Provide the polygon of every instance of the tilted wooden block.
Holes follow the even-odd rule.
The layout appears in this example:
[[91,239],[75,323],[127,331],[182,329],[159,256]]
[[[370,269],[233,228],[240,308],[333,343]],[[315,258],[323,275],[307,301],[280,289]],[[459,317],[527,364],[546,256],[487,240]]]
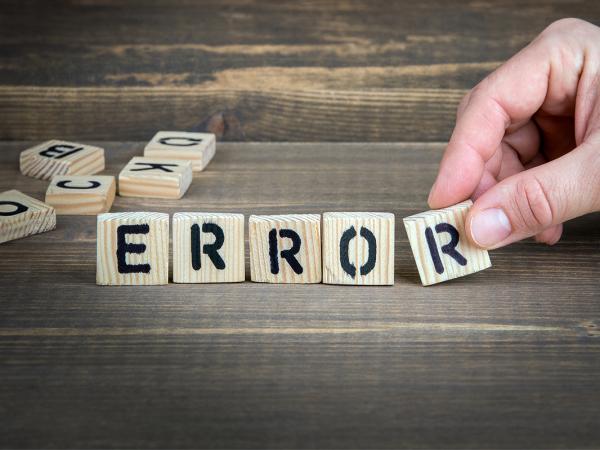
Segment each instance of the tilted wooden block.
[[179,199],[183,196],[191,184],[192,178],[191,162],[181,160],[148,158],[144,157],[134,157],[122,170],[119,175],[119,196]]
[[464,276],[488,268],[491,264],[488,252],[471,244],[465,236],[465,219],[472,202],[469,200],[445,209],[428,211],[405,218],[404,222],[411,247],[418,269],[422,284],[429,285]]
[[192,162],[192,171],[202,171],[208,164],[214,156],[216,148],[216,139],[214,134],[208,133],[185,132],[177,131],[159,131],[146,146],[144,152],[144,156],[156,158],[188,160]]
[[160,285],[168,283],[169,248],[169,215],[162,213],[142,212],[103,213],[97,216],[97,271],[96,280],[98,285]]
[[328,212],[323,214],[323,282],[327,284],[376,285],[394,285],[394,215],[390,213],[362,212]]
[[98,147],[58,140],[50,140],[24,151],[20,155],[20,170],[22,174],[44,180],[48,180],[57,175],[88,175],[100,172],[105,169],[105,163],[104,150]]
[[251,216],[249,220],[250,264],[252,281],[258,282],[281,283],[320,283],[322,279],[321,244],[321,217],[317,214],[298,214],[292,215]]
[[177,283],[209,283],[240,282],[245,280],[244,219],[243,214],[190,212],[174,213],[173,220],[173,281]]
[[45,199],[46,203],[54,207],[57,215],[94,215],[110,211],[115,196],[116,186],[115,178],[113,176],[91,175],[81,175],[77,176],[69,175],[61,175],[53,177],[47,190]]
[[51,230],[56,227],[56,216],[55,209],[51,206],[26,195],[16,190],[10,190],[5,192],[0,193],[0,243],[9,241]]

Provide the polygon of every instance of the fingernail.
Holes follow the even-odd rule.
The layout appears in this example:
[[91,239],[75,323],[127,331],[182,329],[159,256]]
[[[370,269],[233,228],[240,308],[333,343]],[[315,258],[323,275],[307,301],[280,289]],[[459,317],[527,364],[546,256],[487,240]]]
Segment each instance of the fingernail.
[[502,209],[496,208],[492,208],[480,212],[474,215],[471,220],[471,231],[472,237],[476,244],[481,247],[488,248],[493,246],[507,238],[511,233],[511,226],[507,216]]

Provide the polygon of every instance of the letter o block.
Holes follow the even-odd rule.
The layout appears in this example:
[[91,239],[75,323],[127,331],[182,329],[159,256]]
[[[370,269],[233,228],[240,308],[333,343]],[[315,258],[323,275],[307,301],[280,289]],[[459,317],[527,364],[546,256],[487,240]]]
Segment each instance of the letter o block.
[[146,212],[125,212],[123,213],[109,213],[98,215],[97,220],[97,275],[96,280],[98,285],[162,285],[168,283],[169,245],[169,214]]
[[327,284],[372,285],[394,285],[394,234],[395,224],[394,215],[390,213],[362,212],[328,212],[323,215],[323,282]]
[[298,214],[292,215],[251,216],[249,220],[249,231],[251,279],[256,282],[281,283],[320,283],[322,279],[321,244],[321,217],[317,214]]
[[447,208],[438,210],[432,210],[411,216],[403,219],[422,284],[425,286],[464,276],[491,267],[491,263],[488,252],[471,244],[465,236],[465,218],[473,202],[469,200]]
[[55,209],[51,206],[26,195],[16,190],[10,190],[0,194],[0,243],[1,243],[52,230],[56,227],[56,216]]
[[175,213],[173,217],[173,282],[178,283],[217,283],[240,282],[245,280],[244,219],[244,214],[188,212],[184,213]]

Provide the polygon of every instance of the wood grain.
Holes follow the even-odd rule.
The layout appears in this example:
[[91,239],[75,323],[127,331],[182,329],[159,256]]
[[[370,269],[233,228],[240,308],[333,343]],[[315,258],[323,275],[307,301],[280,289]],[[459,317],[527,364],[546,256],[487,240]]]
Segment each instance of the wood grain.
[[196,172],[202,171],[210,162],[214,156],[216,149],[216,142],[215,135],[211,133],[198,133],[159,131],[144,148],[144,156],[152,158],[177,159],[192,161],[192,170]]
[[168,199],[180,199],[187,191],[192,181],[192,162],[173,159],[142,157],[133,157],[118,175],[119,195],[125,197],[163,198]]
[[[562,240],[552,248],[527,240],[490,253],[495,265],[488,270],[423,289],[401,220],[395,222],[395,284],[391,287],[360,287],[327,285],[221,284],[173,284],[153,287],[95,286],[96,226],[94,217],[59,216],[55,231],[0,245],[0,445],[9,448],[69,447],[74,448],[289,448],[293,447],[334,448],[599,448],[600,434],[597,421],[600,398],[600,251],[599,214],[567,222]],[[116,197],[112,211],[158,211],[168,213],[196,210],[266,214],[296,211],[318,214],[335,210],[390,211],[399,219],[426,210],[426,200],[444,144],[223,144],[206,170],[197,174],[186,196],[179,201]],[[18,153],[31,143],[0,144],[0,190],[15,188],[41,199],[48,183],[18,174]],[[131,157],[141,154],[145,143],[98,142],[107,152],[107,174],[115,176]]]
[[522,48],[555,19],[576,16],[600,24],[600,3],[593,1],[538,0],[481,2],[426,0],[419,2],[372,0],[335,0],[326,2],[207,0],[201,2],[157,0],[151,2],[99,0],[45,2],[6,0],[0,7],[0,139],[149,140],[158,129],[216,132],[220,139],[262,141],[443,141],[449,138],[456,106],[463,94],[491,71]]
[[56,227],[56,211],[52,206],[22,193],[16,190],[9,190],[4,192],[0,193],[0,243],[22,238],[32,235],[49,231]]
[[92,176],[56,175],[51,180],[45,195],[45,202],[54,207],[57,215],[94,215],[109,212],[113,204],[116,192],[116,182],[114,176],[108,176],[98,175]]

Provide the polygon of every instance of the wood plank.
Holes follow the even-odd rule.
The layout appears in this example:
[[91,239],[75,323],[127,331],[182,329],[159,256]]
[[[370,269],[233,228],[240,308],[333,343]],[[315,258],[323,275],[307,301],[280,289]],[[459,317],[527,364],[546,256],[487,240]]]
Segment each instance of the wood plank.
[[2,3],[0,18],[0,112],[3,118],[0,139],[89,139],[148,140],[158,129],[212,131],[224,140],[299,141],[440,141],[448,139],[455,107],[463,93],[528,42],[553,20],[572,15],[600,24],[600,3],[591,1],[567,2],[562,0],[482,2],[424,0],[418,4],[377,0],[337,0],[323,3],[305,2],[249,2],[242,0],[123,2],[97,0],[54,2],[26,2],[13,0]]
[[[301,210],[311,213],[347,209],[388,211],[396,214],[395,279],[394,287],[361,287],[318,285],[211,284],[146,287],[101,287],[95,285],[95,217],[59,217],[56,231],[0,245],[0,352],[0,447],[221,447],[268,448],[279,447],[482,447],[487,448],[600,447],[597,418],[600,395],[600,306],[598,213],[566,223],[564,238],[553,248],[527,241],[491,252],[494,266],[486,271],[423,289],[400,218],[428,209],[425,202],[444,145],[440,144],[221,144],[212,163],[196,177],[186,196],[179,201],[117,197],[112,211],[155,211],[172,213],[185,210],[238,211],[245,214],[273,214]],[[0,143],[0,191],[12,188],[42,198],[47,183],[18,174],[18,152],[32,143]],[[126,161],[143,152],[144,143],[99,142],[107,153],[107,173],[115,176]]]

